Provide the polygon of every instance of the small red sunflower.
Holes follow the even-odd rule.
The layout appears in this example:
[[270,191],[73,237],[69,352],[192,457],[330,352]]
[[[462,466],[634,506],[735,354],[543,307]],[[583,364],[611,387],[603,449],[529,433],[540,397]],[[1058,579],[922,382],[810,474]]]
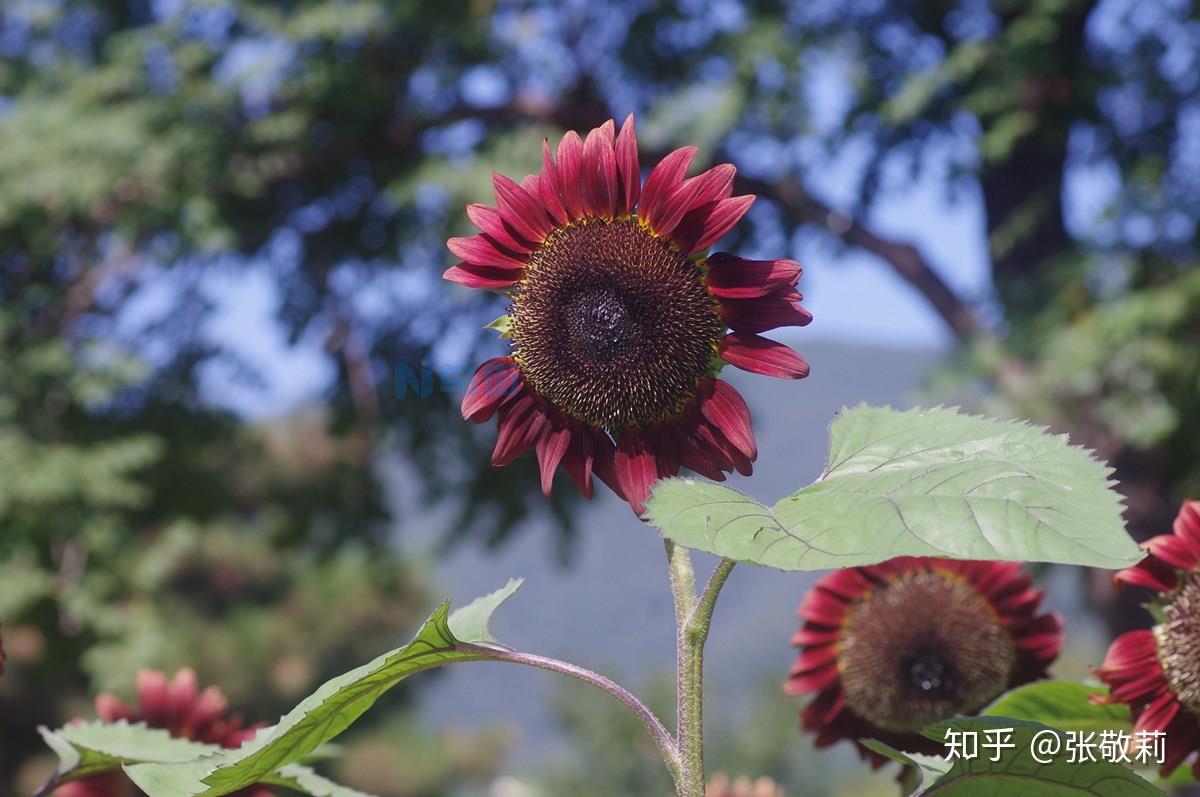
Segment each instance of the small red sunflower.
[[739,393],[716,376],[725,364],[779,378],[802,378],[809,365],[788,347],[759,335],[770,329],[808,324],[812,319],[795,288],[802,269],[793,260],[745,260],[726,253],[704,254],[748,211],[754,196],[731,196],[735,167],[725,163],[688,179],[684,176],[697,150],[688,146],[668,154],[642,181],[632,115],[618,133],[612,120],[581,137],[568,131],[553,154],[548,141],[543,144],[543,171],[518,182],[493,174],[497,208],[471,204],[466,213],[482,233],[448,240],[448,248],[463,261],[447,270],[444,278],[475,288],[507,291],[511,297],[507,328],[512,354],[484,362],[470,383],[462,404],[463,417],[482,424],[498,413],[498,438],[491,461],[501,467],[532,447],[539,458],[543,491],[548,495],[559,464],[588,498],[596,475],[640,512],[654,482],[686,467],[718,481],[734,469],[748,475],[757,452],[748,410]]
[[804,624],[791,640],[800,650],[784,689],[790,695],[816,694],[803,713],[803,729],[815,733],[818,748],[845,738],[855,742],[861,755],[878,768],[888,760],[857,743],[860,738],[874,738],[908,752],[942,754],[943,746],[919,734],[925,726],[952,716],[973,713],[1008,689],[1044,677],[1047,666],[1057,657],[1062,641],[1062,622],[1056,614],[1036,614],[1043,596],[1019,563],[959,561],[905,556],[881,564],[836,571],[824,576],[805,597],[798,612]]
[[[137,674],[138,708],[132,709],[115,696],[103,693],[96,697],[95,706],[99,718],[106,722],[144,723],[150,727],[167,730],[171,736],[212,744],[231,749],[239,747],[254,736],[261,725],[243,727],[240,716],[228,714],[228,701],[217,687],[211,686],[200,692],[195,672],[189,669],[180,670],[172,680],[160,672],[142,669]],[[57,797],[124,797],[141,794],[122,773],[113,772],[68,783],[54,791]],[[243,797],[270,797],[275,791],[265,787],[252,787],[237,794]]]
[[[1163,620],[1152,629],[1127,632],[1113,642],[1102,665],[1093,672],[1110,687],[1110,694],[1097,702],[1129,704],[1133,717],[1135,739],[1140,732],[1165,731],[1164,775],[1174,771],[1188,756],[1200,749],[1200,501],[1185,501],[1174,523],[1173,533],[1157,536],[1142,545],[1150,554],[1139,563],[1116,574],[1115,582],[1150,588],[1160,593],[1155,602]],[[1190,764],[1196,776],[1200,778],[1200,757]]]

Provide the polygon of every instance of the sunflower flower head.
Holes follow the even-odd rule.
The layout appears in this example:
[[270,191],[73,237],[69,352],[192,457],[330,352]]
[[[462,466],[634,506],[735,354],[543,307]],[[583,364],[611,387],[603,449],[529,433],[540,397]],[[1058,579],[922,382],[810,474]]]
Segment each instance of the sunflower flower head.
[[491,461],[505,466],[527,449],[536,450],[546,495],[560,464],[583,494],[590,498],[596,476],[640,512],[654,481],[688,468],[718,481],[734,470],[749,475],[757,452],[748,409],[740,395],[717,375],[726,364],[774,377],[802,378],[809,365],[788,347],[758,334],[773,328],[806,325],[811,319],[795,286],[802,270],[793,260],[750,260],[706,250],[733,228],[754,201],[753,195],[732,196],[735,167],[723,163],[693,177],[685,176],[697,150],[686,146],[665,156],[642,181],[632,115],[618,133],[612,120],[582,137],[569,131],[554,150],[544,142],[542,171],[519,182],[494,174],[496,206],[470,205],[466,213],[481,233],[448,241],[448,248],[463,261],[445,271],[445,278],[473,288],[505,291],[512,300],[505,325],[512,352],[479,366],[461,405],[464,417],[480,424],[498,416],[498,437]]
[[[1175,520],[1172,533],[1156,536],[1143,544],[1149,555],[1137,564],[1118,573],[1114,579],[1119,584],[1149,588],[1157,593],[1154,604],[1162,621],[1151,629],[1125,633],[1113,642],[1102,665],[1093,672],[1110,687],[1110,694],[1097,702],[1128,704],[1133,715],[1134,739],[1143,738],[1143,734],[1158,731],[1165,733],[1164,775],[1173,771],[1185,760],[1200,749],[1200,501],[1185,501]],[[1200,778],[1200,756],[1192,760],[1193,772]]]
[[[806,596],[798,612],[803,624],[792,640],[800,651],[784,689],[791,695],[815,695],[803,713],[803,728],[815,734],[818,748],[846,739],[875,738],[907,751],[939,754],[942,746],[920,735],[923,727],[951,716],[973,713],[1008,689],[1042,677],[1062,646],[1062,622],[1055,614],[1037,614],[1042,596],[1019,564],[902,557],[882,564],[836,571],[822,578]],[[859,752],[878,768],[887,759],[858,744]]]

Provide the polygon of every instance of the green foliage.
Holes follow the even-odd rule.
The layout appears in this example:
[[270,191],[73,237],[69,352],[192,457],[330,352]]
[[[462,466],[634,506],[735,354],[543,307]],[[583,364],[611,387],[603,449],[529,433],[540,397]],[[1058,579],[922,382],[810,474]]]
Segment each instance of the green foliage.
[[[1138,795],[1162,795],[1160,791],[1131,770],[1118,764],[1107,762],[1071,763],[1065,754],[1049,756],[1044,750],[1038,755],[1049,763],[1040,763],[1030,751],[1038,734],[1059,732],[1043,724],[1002,717],[954,718],[931,726],[924,731],[925,736],[941,743],[950,731],[980,734],[981,740],[980,755],[972,758],[958,757],[948,760],[932,756],[913,756],[875,741],[865,741],[868,747],[897,761],[916,768],[919,773],[918,788],[911,795],[976,795],[984,793],[998,797],[1058,797],[1064,794],[1089,795],[1093,797],[1134,797]],[[996,741],[1014,745],[995,754],[982,747],[984,735],[989,732],[997,734]],[[1012,730],[1011,736],[1002,732]]]
[[1065,732],[1091,732],[1109,730],[1131,730],[1132,722],[1128,706],[1121,704],[1094,704],[1091,698],[1107,695],[1107,689],[1062,681],[1039,681],[1018,688],[1003,695],[980,713],[984,715],[1004,717],[1038,722]]
[[143,724],[131,724],[122,721],[112,724],[93,722],[70,724],[53,731],[43,727],[39,729],[43,740],[60,758],[55,782],[64,783],[117,769],[126,763],[140,761],[182,762],[213,754],[221,749],[216,746],[174,737],[164,730],[148,728]]
[[648,520],[674,542],[738,560],[790,570],[808,570],[869,564],[902,555],[942,556],[952,558],[1060,562],[1113,568],[1131,564],[1142,555],[1124,531],[1119,500],[1105,467],[1084,451],[1027,424],[987,420],[946,409],[899,411],[862,406],[844,411],[831,428],[831,455],[820,479],[768,508],[730,488],[694,479],[675,479],[660,483],[647,505]]
[[450,663],[488,659],[486,646],[493,642],[487,625],[492,612],[520,586],[516,579],[505,587],[466,606],[452,617],[448,603],[443,603],[421,627],[410,643],[329,681],[282,718],[280,722],[240,748],[182,763],[126,762],[125,771],[136,784],[155,797],[215,797],[243,789],[300,760],[340,734],[392,687],[416,672]]

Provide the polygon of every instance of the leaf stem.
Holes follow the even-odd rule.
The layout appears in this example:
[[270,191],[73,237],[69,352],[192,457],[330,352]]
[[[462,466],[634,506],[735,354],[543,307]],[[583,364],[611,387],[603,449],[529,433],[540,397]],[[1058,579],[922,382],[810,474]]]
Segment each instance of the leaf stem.
[[611,695],[629,708],[642,722],[655,742],[673,779],[678,782],[680,770],[680,751],[675,739],[655,714],[630,691],[608,678],[578,665],[544,656],[498,647],[475,645],[462,643],[458,647],[465,652],[479,652],[491,659],[530,666],[568,676],[593,686]]

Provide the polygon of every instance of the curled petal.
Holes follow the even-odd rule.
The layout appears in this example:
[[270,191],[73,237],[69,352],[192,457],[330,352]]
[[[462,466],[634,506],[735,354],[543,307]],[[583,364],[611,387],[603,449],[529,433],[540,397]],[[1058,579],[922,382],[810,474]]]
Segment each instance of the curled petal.
[[727,324],[737,332],[757,333],[784,326],[804,326],[811,322],[812,316],[797,300],[789,298],[769,297],[761,299],[735,300],[722,300],[720,304],[720,314]]
[[809,373],[809,365],[802,357],[786,345],[749,333],[734,332],[727,335],[720,344],[719,355],[727,362],[744,370],[778,378],[797,379],[806,377]]
[[766,260],[748,260],[724,253],[715,253],[704,260],[708,266],[707,281],[709,292],[723,299],[751,299],[783,294],[792,290],[802,273],[800,265],[791,259]]
[[521,393],[524,388],[524,381],[513,357],[497,357],[484,362],[476,371],[468,386],[462,401],[461,409],[464,419],[477,423],[483,423],[490,419],[498,408]]
[[578,490],[587,500],[593,496],[593,472],[595,457],[594,435],[593,431],[578,425],[572,432],[569,446],[563,460],[563,465]]
[[721,380],[714,380],[711,393],[701,402],[701,413],[708,422],[718,428],[743,456],[752,462],[757,456],[757,448],[752,429],[749,410],[739,393],[729,384]]
[[534,445],[546,421],[536,399],[528,394],[524,394],[501,409],[497,426],[498,434],[492,457],[492,464],[497,467],[509,464],[519,455]]
[[621,493],[639,516],[644,512],[644,505],[657,478],[658,469],[654,452],[641,431],[635,427],[622,432],[614,455],[613,468]]
[[539,462],[541,486],[544,495],[550,497],[552,490],[554,473],[566,455],[571,441],[571,430],[565,423],[551,427],[536,443],[536,452]]

